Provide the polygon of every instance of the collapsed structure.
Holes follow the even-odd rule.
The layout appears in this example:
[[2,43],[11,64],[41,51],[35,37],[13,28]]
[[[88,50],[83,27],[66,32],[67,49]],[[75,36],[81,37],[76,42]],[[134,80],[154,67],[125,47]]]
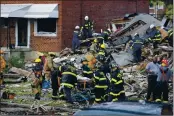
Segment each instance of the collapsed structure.
[[[147,78],[146,80],[147,75],[145,72],[145,68],[147,63],[156,55],[161,56],[166,56],[169,60],[169,68],[172,69],[173,67],[173,47],[170,46],[165,43],[161,43],[158,47],[157,49],[152,49],[151,43],[149,43],[143,47],[143,52],[142,57],[143,55],[143,61],[139,63],[138,64],[133,62],[133,60],[132,51],[126,49],[126,45],[132,38],[132,37],[135,33],[135,32],[139,34],[141,38],[146,39],[149,37],[146,33],[149,27],[152,23],[159,27],[163,25],[162,23],[153,17],[147,14],[139,14],[134,17],[129,23],[125,25],[125,27],[111,35],[113,41],[105,43],[107,46],[106,51],[111,54],[108,58],[110,62],[111,61],[114,60],[119,66],[123,71],[123,78],[125,81],[125,93],[129,100],[130,99],[145,99],[147,88]],[[79,70],[81,70],[80,66],[82,58],[86,55],[87,51],[87,47],[82,47],[86,45],[87,45],[97,37],[95,37],[87,40],[83,40],[81,41],[82,49],[79,50],[78,54],[73,54],[70,48],[65,49],[59,53],[58,57],[53,60],[56,64],[62,63],[67,60],[69,60],[74,63],[75,67]],[[30,76],[29,73],[25,73],[25,75],[21,69],[12,68],[11,71],[25,76]],[[169,95],[169,101],[173,103],[173,95],[172,86],[170,83],[169,90],[170,90]],[[91,80],[87,78],[81,77],[79,74],[78,78],[78,82],[90,82]],[[32,66],[31,64],[30,69]]]

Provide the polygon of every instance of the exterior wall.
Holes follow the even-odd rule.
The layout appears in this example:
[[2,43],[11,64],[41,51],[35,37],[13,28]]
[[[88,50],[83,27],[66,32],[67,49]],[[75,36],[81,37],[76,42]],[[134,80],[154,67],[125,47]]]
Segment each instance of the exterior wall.
[[[84,18],[87,14],[93,21],[94,19],[94,28],[95,32],[100,32],[100,29],[104,29],[106,28],[106,24],[110,22],[112,19],[117,18],[123,17],[125,14],[130,13],[135,13],[137,9],[138,14],[139,13],[149,13],[149,1],[147,0],[107,0],[109,1],[101,0],[74,0],[72,3],[72,0],[65,0],[67,1],[63,1],[63,38],[64,44],[62,45],[66,46],[71,47],[72,36],[74,28],[76,25],[80,25],[82,19],[82,25],[84,21]],[[82,14],[81,15],[81,10],[82,10]]]
[[[10,0],[12,1],[1,0],[2,5],[3,4],[24,4],[28,3],[41,4],[48,4],[55,3],[59,4],[59,18],[57,22],[57,33],[58,33],[57,37],[44,37],[34,36],[34,23],[35,22],[31,21],[31,31],[30,29],[31,35],[30,46],[32,50],[41,51],[49,51],[56,52],[60,51],[64,48],[67,47],[71,47],[71,44],[74,27],[77,25],[81,25],[81,23],[83,23],[85,15],[88,15],[93,21],[94,19],[94,29],[96,32],[100,32],[100,29],[104,29],[106,28],[106,24],[110,22],[113,18],[117,18],[122,17],[126,14],[129,13],[135,13],[136,11],[140,13],[149,13],[149,4],[148,0],[107,0],[109,1],[103,0]],[[15,42],[15,28],[12,28],[10,34],[12,41],[13,45]],[[2,38],[6,38],[6,29],[2,29],[2,33]],[[4,47],[6,45],[5,41],[4,43]]]
[[63,7],[62,5],[63,9],[62,7],[63,12],[62,17],[63,22],[62,29],[62,46],[63,48],[68,47],[72,48],[71,47],[72,39],[74,29],[76,25],[80,25],[80,0],[67,0],[63,1]]
[[[30,40],[30,48],[32,48],[32,50],[41,51],[48,51],[57,52],[61,50],[63,48],[61,48],[62,28],[62,2],[57,0],[12,0],[14,1],[10,0],[12,1],[1,1],[1,4],[24,4],[28,3],[37,4],[59,4],[58,8],[59,12],[59,17],[57,21],[57,36],[55,37],[38,36],[34,36],[34,22],[32,19],[30,22]],[[12,43],[13,44],[15,44],[15,27],[10,29],[11,30],[10,35]],[[7,40],[4,38],[7,38],[7,32],[6,34],[7,29],[2,28],[1,38]],[[3,46],[6,46],[6,42],[5,40]],[[14,24],[15,26],[15,22],[14,20]]]

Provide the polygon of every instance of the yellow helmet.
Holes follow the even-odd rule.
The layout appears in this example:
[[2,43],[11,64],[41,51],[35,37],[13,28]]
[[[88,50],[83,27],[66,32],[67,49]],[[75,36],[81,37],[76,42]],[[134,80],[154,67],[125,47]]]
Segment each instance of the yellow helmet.
[[37,63],[41,62],[41,59],[37,58],[37,60],[36,58],[34,62]]
[[106,48],[104,44],[103,43],[100,47],[104,49]]
[[98,42],[97,39],[94,39],[94,43],[97,43]]
[[52,55],[56,56],[57,55],[53,52],[50,52],[47,54]]

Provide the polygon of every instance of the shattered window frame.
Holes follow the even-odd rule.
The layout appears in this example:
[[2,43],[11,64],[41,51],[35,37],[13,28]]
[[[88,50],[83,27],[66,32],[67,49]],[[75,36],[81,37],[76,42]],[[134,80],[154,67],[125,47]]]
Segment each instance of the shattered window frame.
[[56,37],[57,35],[57,20],[59,19],[52,19],[55,20],[55,32],[48,32],[44,31],[46,32],[42,31],[44,32],[39,32],[38,29],[39,29],[38,26],[38,21],[40,20],[41,21],[42,20],[44,22],[43,20],[48,20],[48,23],[46,23],[50,25],[49,21],[51,21],[50,18],[45,18],[47,19],[36,19],[34,22],[34,36],[51,36],[52,38],[52,36]]

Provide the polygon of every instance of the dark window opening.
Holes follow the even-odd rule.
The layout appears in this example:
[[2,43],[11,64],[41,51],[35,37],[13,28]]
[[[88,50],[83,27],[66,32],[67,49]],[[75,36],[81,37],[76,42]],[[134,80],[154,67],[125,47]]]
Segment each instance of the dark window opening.
[[8,25],[8,19],[6,18],[1,18],[0,23],[1,27],[7,27]]
[[56,19],[38,19],[37,22],[37,32],[48,32],[55,33],[56,31]]

